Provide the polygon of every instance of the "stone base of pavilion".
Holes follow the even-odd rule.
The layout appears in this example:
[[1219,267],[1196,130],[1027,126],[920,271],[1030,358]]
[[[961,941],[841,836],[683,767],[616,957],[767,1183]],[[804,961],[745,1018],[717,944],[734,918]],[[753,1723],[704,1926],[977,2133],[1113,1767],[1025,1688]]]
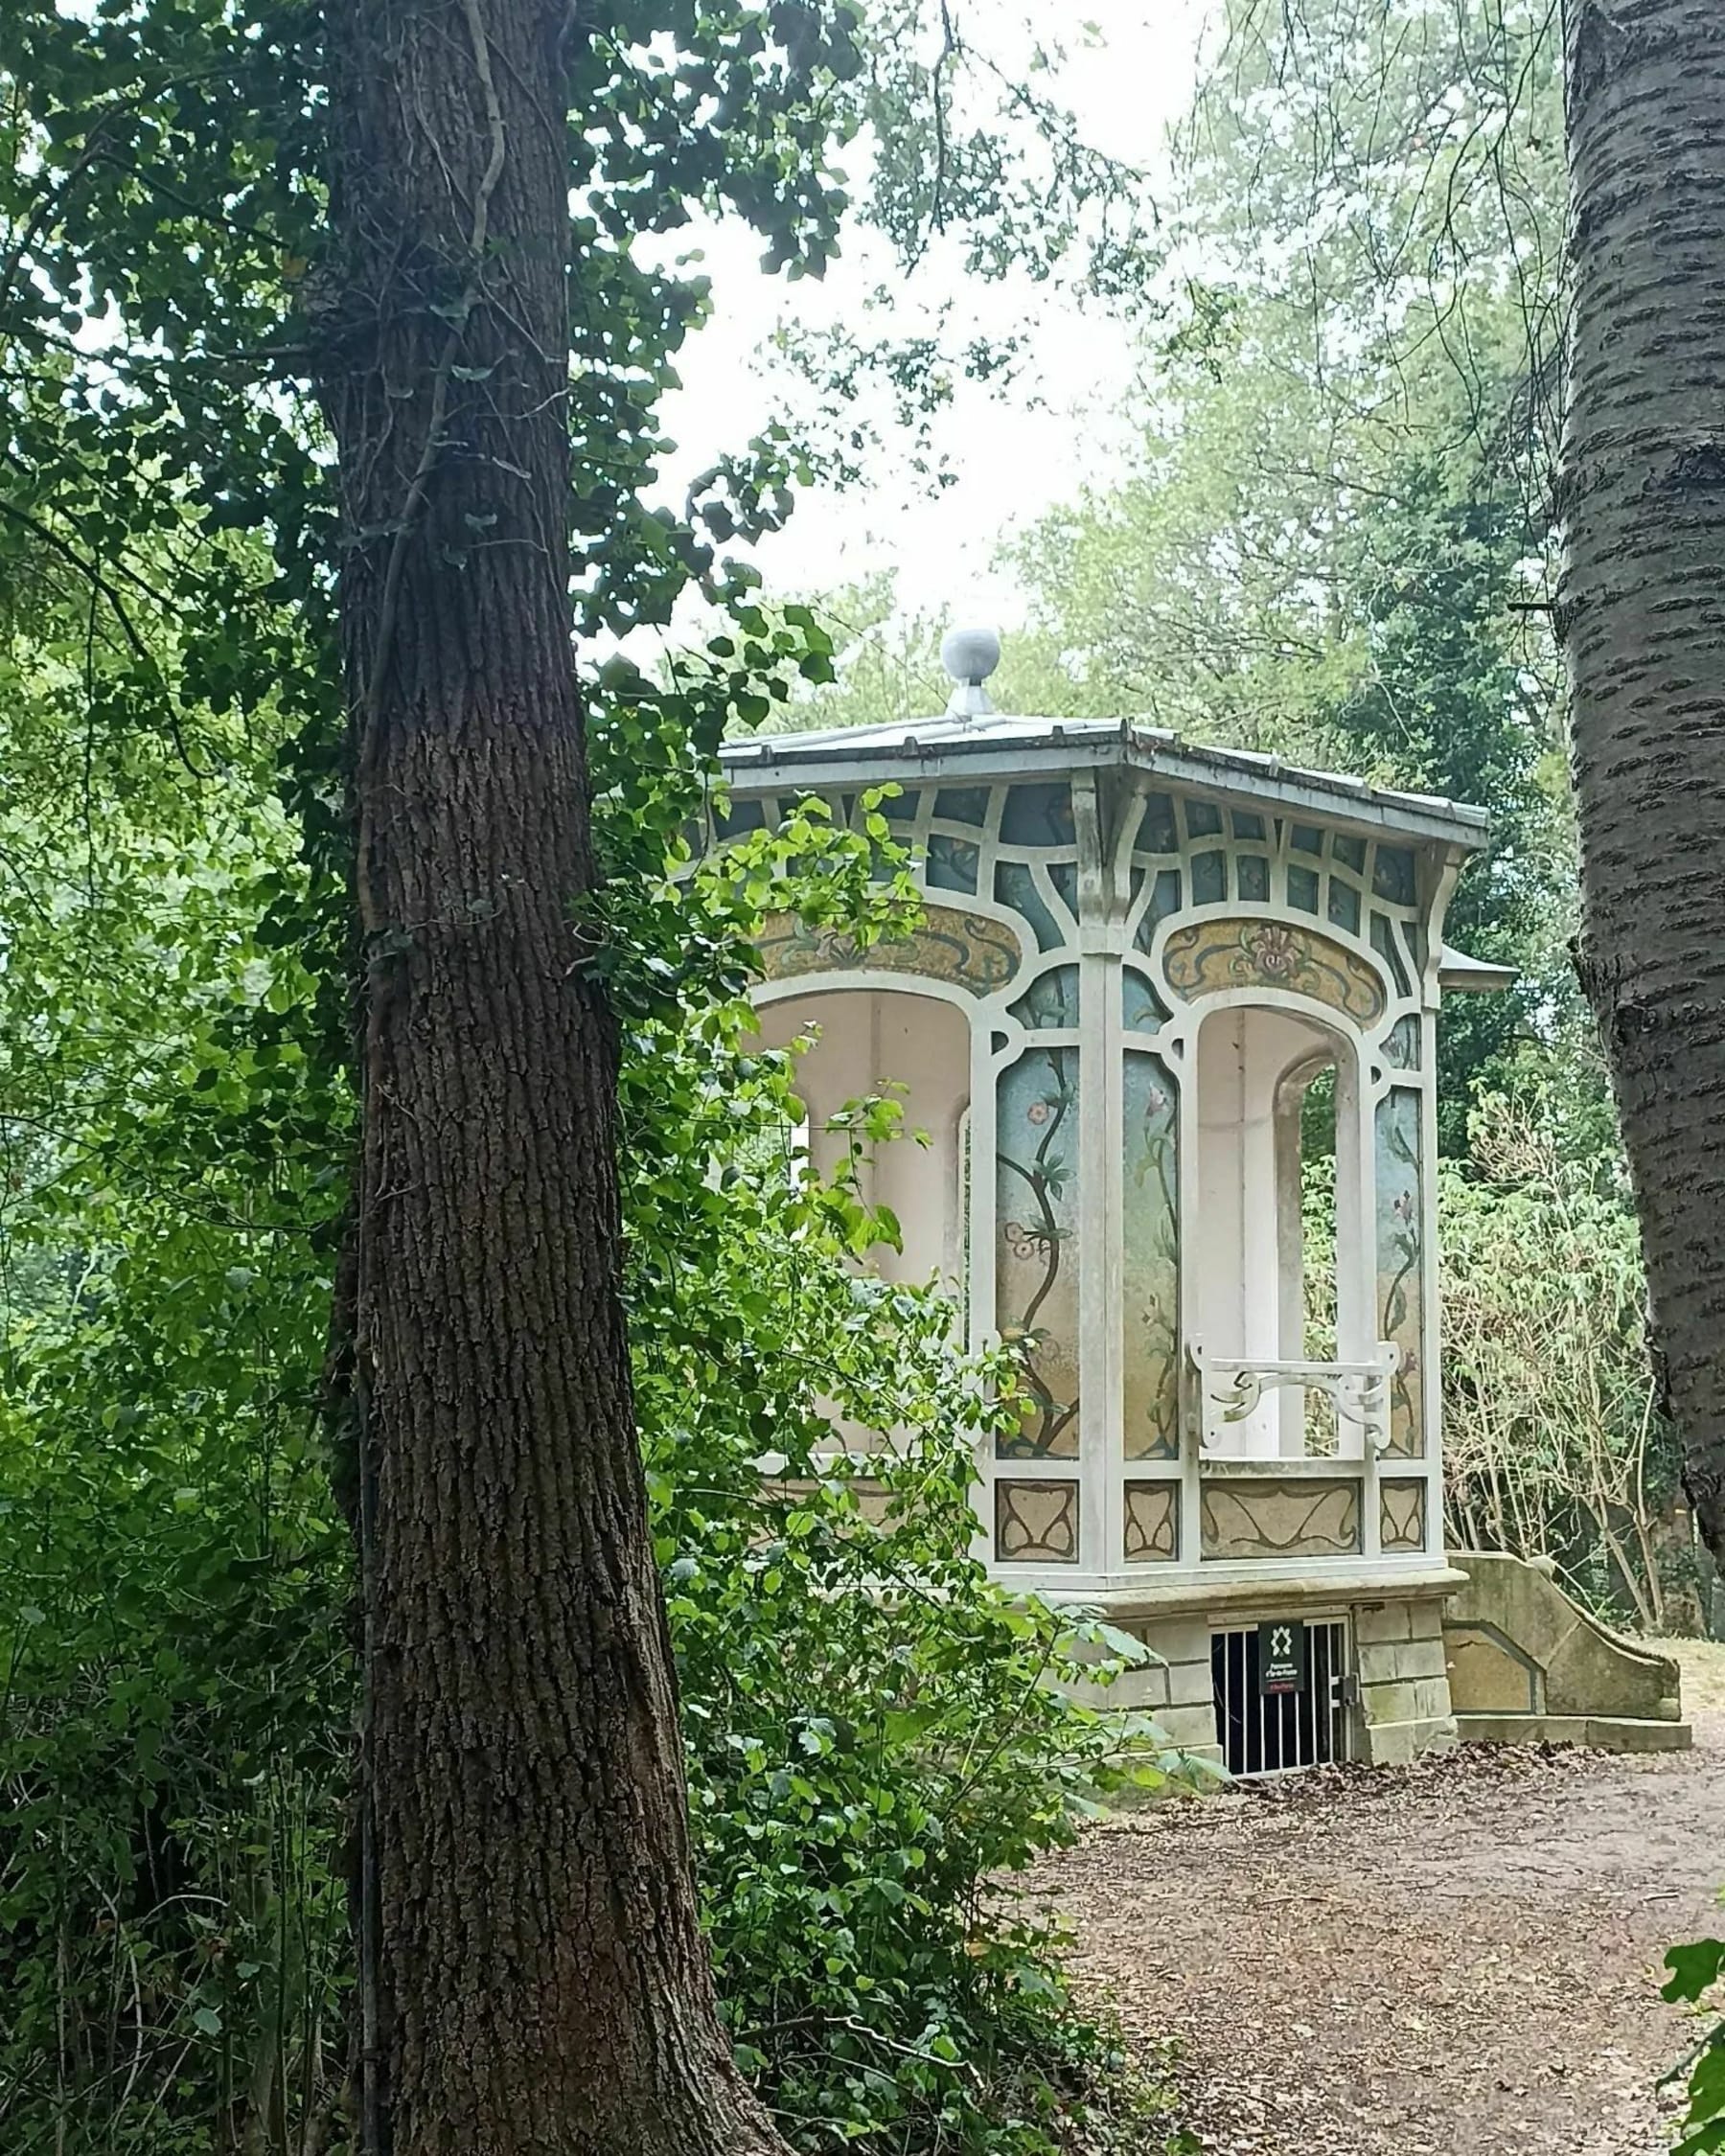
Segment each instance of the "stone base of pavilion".
[[[1467,1574],[1442,1564],[1359,1571],[1346,1579],[1300,1574],[1276,1578],[1170,1581],[1084,1596],[1081,1603],[1148,1648],[1155,1660],[1088,1692],[1092,1705],[1149,1714],[1171,1747],[1221,1767],[1230,1719],[1259,1772],[1309,1760],[1282,1759],[1276,1733],[1264,1727],[1254,1747],[1253,1720],[1276,1715],[1300,1754],[1315,1750],[1319,1758],[1390,1767],[1453,1749],[1460,1739],[1449,1684],[1443,1616],[1450,1596],[1467,1586]],[[1302,1673],[1310,1705],[1269,1708],[1260,1689],[1264,1675],[1232,1641],[1256,1640],[1258,1627],[1280,1620],[1297,1621],[1308,1640],[1327,1633],[1339,1643],[1334,1666]],[[1327,1730],[1318,1724],[1326,1711],[1334,1717]]]
[[[1400,1766],[1468,1744],[1571,1746],[1622,1752],[1685,1751],[1693,1739],[1683,1714],[1680,1666],[1672,1660],[1610,1631],[1563,1593],[1548,1565],[1501,1554],[1458,1551],[1440,1564],[1354,1570],[1349,1576],[1169,1580],[1070,1598],[1147,1647],[1152,1660],[1086,1693],[1097,1707],[1150,1715],[1169,1745],[1192,1757],[1254,1774],[1322,1762]],[[1280,1701],[1266,1695],[1260,1627],[1298,1626],[1304,1654],[1297,1695]]]

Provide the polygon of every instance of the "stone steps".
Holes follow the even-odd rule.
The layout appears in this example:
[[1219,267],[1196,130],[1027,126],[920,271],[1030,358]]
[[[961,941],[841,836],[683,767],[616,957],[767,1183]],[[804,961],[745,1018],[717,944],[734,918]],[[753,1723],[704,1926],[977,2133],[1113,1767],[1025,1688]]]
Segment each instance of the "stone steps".
[[1554,1714],[1458,1712],[1455,1723],[1461,1743],[1570,1746],[1618,1753],[1657,1753],[1688,1751],[1693,1745],[1691,1725],[1677,1719]]

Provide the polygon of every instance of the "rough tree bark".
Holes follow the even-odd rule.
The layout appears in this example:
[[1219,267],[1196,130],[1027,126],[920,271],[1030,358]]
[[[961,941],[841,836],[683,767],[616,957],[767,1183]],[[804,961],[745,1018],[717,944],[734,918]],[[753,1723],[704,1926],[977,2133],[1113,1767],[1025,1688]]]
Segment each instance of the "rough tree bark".
[[356,756],[356,892],[365,954],[355,1372],[365,1483],[369,1824],[376,1920],[369,2076],[374,2141],[402,2156],[664,2156],[778,2147],[722,2035],[693,1896],[673,1678],[647,1522],[619,1298],[613,1028],[576,915],[593,876],[568,583],[566,26],[568,0],[332,0],[333,261],[319,275],[320,392],[336,436],[345,547],[340,601]]
[[1644,1236],[1655,1345],[1667,1405],[1683,1437],[1688,1488],[1708,1547],[1725,1561],[1725,11],[1716,0],[1569,0],[1566,43],[1574,327],[1559,497],[1567,555],[1557,614],[1573,690],[1574,754],[1582,843],[1583,917],[1578,966],[1607,1045]]

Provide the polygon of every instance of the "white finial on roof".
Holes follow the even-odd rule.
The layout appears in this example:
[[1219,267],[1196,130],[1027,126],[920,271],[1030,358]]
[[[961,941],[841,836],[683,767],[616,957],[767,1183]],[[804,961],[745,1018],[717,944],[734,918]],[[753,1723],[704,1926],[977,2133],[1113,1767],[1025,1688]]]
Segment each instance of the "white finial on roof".
[[944,667],[955,685],[947,707],[947,716],[960,719],[991,715],[996,710],[982,684],[998,666],[1000,655],[1000,641],[997,632],[990,629],[953,630],[943,638],[940,656]]

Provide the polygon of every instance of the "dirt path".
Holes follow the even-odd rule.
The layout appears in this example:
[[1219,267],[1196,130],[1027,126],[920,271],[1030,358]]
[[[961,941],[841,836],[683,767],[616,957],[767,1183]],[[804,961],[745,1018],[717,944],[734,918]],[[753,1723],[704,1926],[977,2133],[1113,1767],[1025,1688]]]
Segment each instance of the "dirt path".
[[1658,1998],[1661,1957],[1670,1941],[1713,1933],[1720,1916],[1713,1896],[1725,1876],[1725,1649],[1700,1649],[1687,1691],[1698,1749],[1654,1760],[1476,1751],[1407,1772],[1325,1772],[1099,1827],[1043,1880],[1077,1930],[1077,1967],[1111,1992],[1132,2035],[1148,2045],[1173,2038],[1185,2123],[1211,2156],[1644,2156],[1668,2148],[1671,2098],[1656,2095],[1658,2077],[1688,2047],[1691,2024]]

